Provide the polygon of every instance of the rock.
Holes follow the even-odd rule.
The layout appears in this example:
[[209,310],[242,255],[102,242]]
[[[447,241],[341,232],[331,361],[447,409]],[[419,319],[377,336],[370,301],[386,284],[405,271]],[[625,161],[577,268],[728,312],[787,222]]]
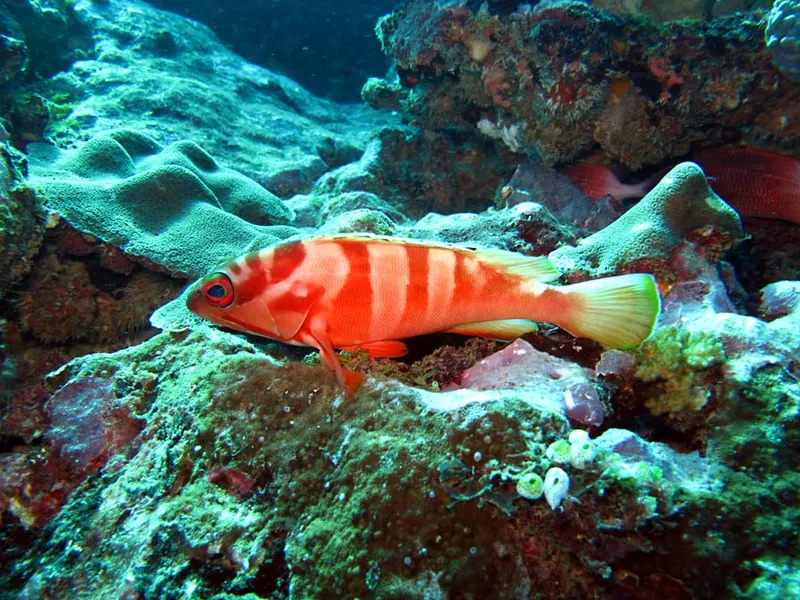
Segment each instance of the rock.
[[488,390],[515,389],[526,395],[530,395],[563,414],[584,424],[598,424],[602,422],[603,412],[596,391],[592,393],[595,384],[591,381],[591,371],[570,362],[539,351],[522,339],[518,339],[502,350],[482,360],[464,372],[458,381],[444,389],[449,390],[459,389]]
[[607,226],[619,217],[622,211],[621,205],[612,198],[596,199],[588,197],[564,174],[536,162],[527,162],[518,166],[513,176],[500,192],[504,195],[508,194],[504,201],[506,206],[512,206],[525,202],[533,202],[543,205],[562,223],[576,226],[590,233],[594,232]]
[[24,183],[26,163],[21,155],[4,142],[0,142],[0,299],[4,298],[9,291],[32,268],[33,258],[38,251],[44,236],[45,224],[41,201],[29,186]]
[[[313,181],[330,168],[323,157],[331,158],[331,148],[350,148],[362,153],[374,128],[398,123],[398,116],[377,112],[361,104],[342,105],[318,98],[287,77],[252,64],[228,50],[208,27],[137,0],[96,2],[89,0],[71,3],[71,19],[83,33],[79,40],[88,42],[84,56],[53,77],[36,83],[29,90],[43,96],[51,109],[51,121],[47,134],[59,147],[68,148],[108,131],[128,127],[146,133],[164,147],[177,140],[191,141],[205,148],[224,167],[233,168],[282,197],[308,192]],[[51,40],[36,49],[44,52]],[[296,178],[284,175],[295,171]]]
[[797,312],[800,308],[800,281],[780,281],[764,287],[761,292],[761,298],[760,313],[767,320],[772,320]]

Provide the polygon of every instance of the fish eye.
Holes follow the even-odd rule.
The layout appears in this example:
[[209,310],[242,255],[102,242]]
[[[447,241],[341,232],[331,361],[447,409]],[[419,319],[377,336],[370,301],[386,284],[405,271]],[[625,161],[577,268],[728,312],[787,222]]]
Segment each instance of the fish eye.
[[222,298],[226,293],[225,287],[219,284],[215,284],[208,288],[207,293],[210,296],[216,299]]
[[207,302],[216,307],[225,308],[231,305],[234,298],[233,285],[229,277],[222,273],[218,273],[208,278],[208,279],[202,287],[202,293]]

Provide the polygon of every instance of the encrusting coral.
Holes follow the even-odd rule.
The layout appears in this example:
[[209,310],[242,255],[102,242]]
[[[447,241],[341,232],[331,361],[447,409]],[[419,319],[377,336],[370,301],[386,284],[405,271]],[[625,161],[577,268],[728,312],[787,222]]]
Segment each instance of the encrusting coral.
[[[382,106],[397,105],[422,127],[433,130],[449,127],[471,135],[486,134],[519,154],[537,155],[547,163],[569,162],[599,146],[603,153],[634,169],[686,155],[691,143],[736,134],[751,144],[779,144],[784,148],[798,148],[800,136],[781,122],[781,116],[796,110],[797,85],[781,81],[764,42],[765,19],[743,17],[719,19],[711,22],[689,19],[660,24],[632,13],[647,11],[668,19],[670,14],[705,15],[712,3],[686,2],[629,2],[619,17],[589,3],[576,1],[525,3],[431,3],[426,0],[411,0],[380,21],[376,29],[385,52],[395,60],[397,68],[383,84],[367,83],[364,98]],[[793,36],[777,37],[785,47],[779,61],[791,68]],[[793,2],[783,1],[785,22],[774,26],[777,32],[791,28]]]
[[[45,227],[41,205],[41,201],[23,181],[25,174],[25,162],[23,156],[6,143],[0,143],[0,299],[29,271],[32,265],[31,257],[35,255],[43,240]],[[0,124],[0,137],[5,137],[6,133]]]
[[638,380],[651,383],[657,382],[645,403],[648,409],[655,415],[669,414],[673,416],[701,411],[706,405],[711,395],[711,389],[704,379],[704,371],[725,361],[726,355],[721,341],[711,333],[699,332],[692,332],[674,327],[662,327],[636,351],[637,362],[634,374]]
[[[76,259],[60,258],[52,247],[48,247],[37,261],[34,270],[14,301],[22,331],[32,334],[39,341],[49,344],[84,341],[103,342],[123,339],[148,326],[148,318],[154,309],[175,297],[181,286],[163,275],[146,271],[135,272],[130,278],[122,277],[113,289],[108,288],[112,273],[91,274],[92,265]],[[105,289],[99,288],[96,282],[105,278]]]

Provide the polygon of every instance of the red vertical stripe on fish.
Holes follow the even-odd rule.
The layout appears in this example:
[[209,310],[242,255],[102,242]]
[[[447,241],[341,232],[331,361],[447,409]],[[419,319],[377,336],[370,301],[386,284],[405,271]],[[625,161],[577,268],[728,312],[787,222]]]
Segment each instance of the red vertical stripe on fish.
[[469,272],[465,263],[466,258],[463,252],[455,251],[455,257],[454,280],[454,292],[451,304],[447,309],[460,310],[464,306],[472,302],[474,298],[474,291],[475,287],[469,275]]
[[244,303],[249,301],[256,297],[266,289],[267,283],[267,274],[261,257],[258,251],[245,256],[245,267],[244,272],[236,285],[236,294],[238,301]]
[[348,316],[347,330],[357,342],[368,339],[371,316],[373,312],[373,292],[370,277],[370,264],[367,244],[346,240],[336,241],[343,252],[349,266],[349,271],[345,283],[332,303],[331,310],[340,311]]
[[404,246],[407,253],[409,274],[405,306],[399,327],[412,326],[425,321],[429,299],[428,292],[430,248],[418,246]]
[[305,242],[297,242],[276,247],[272,256],[272,262],[269,275],[271,285],[286,279],[298,268],[305,258],[307,252],[305,246]]

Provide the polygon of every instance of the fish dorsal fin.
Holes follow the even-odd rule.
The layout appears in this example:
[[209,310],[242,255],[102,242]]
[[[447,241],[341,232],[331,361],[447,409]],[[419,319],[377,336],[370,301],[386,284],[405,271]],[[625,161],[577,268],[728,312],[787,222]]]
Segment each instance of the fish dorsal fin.
[[354,232],[354,233],[329,234],[311,238],[305,241],[347,241],[368,242],[373,243],[427,247],[444,248],[454,250],[470,251],[474,250],[474,246],[462,245],[430,240],[378,235],[369,233]]
[[495,340],[511,341],[527,333],[534,332],[538,329],[537,323],[533,321],[522,319],[512,319],[508,320],[504,320],[480,322],[465,324],[446,330],[446,333],[453,333],[470,336],[476,336],[488,339]]
[[561,274],[546,256],[532,257],[509,251],[489,248],[475,250],[476,257],[483,262],[509,273],[531,280],[545,282],[553,281],[559,278]]

